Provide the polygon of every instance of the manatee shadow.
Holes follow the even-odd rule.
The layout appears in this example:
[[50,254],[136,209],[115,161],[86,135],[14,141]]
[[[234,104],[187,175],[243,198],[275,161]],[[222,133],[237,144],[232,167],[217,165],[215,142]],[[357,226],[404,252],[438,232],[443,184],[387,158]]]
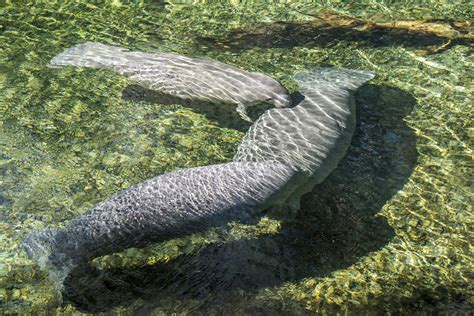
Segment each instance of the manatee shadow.
[[[136,84],[127,86],[122,94],[124,99],[132,102],[143,101],[154,104],[167,105],[181,105],[192,108],[193,111],[204,115],[209,119],[221,127],[234,129],[242,131],[248,130],[252,123],[242,120],[236,110],[236,106],[231,104],[216,104],[194,100],[190,101],[177,97],[162,93],[142,87]],[[251,118],[256,118],[264,109],[257,106],[254,110],[255,113],[249,113]]]
[[195,253],[181,256],[166,263],[133,269],[118,268],[99,270],[90,266],[82,266],[73,271],[66,280],[63,295],[64,303],[70,303],[80,310],[90,312],[106,311],[116,306],[129,306],[134,303],[135,313],[147,314],[157,307],[167,306],[170,311],[193,310],[202,313],[216,312],[220,314],[251,313],[263,312],[254,301],[256,292],[261,289],[281,285],[285,282],[301,280],[308,277],[323,277],[334,271],[348,267],[370,252],[385,246],[394,237],[394,232],[384,218],[376,215],[386,203],[407,181],[416,163],[417,158],[415,133],[402,120],[413,108],[416,100],[409,94],[393,87],[366,85],[360,89],[356,95],[358,115],[356,131],[347,154],[326,180],[302,198],[302,208],[295,219],[282,219],[282,228],[277,234],[204,246]]
[[[249,29],[236,29],[221,37],[197,37],[195,41],[203,46],[228,49],[232,51],[240,51],[255,48],[269,48],[315,47],[331,47],[344,42],[356,42],[365,47],[381,47],[402,46],[415,49],[424,49],[435,52],[440,52],[457,45],[473,45],[472,39],[466,38],[455,38],[451,39],[441,36],[420,31],[383,27],[377,27],[374,23],[365,28],[362,22],[359,29],[353,24],[337,26],[322,23],[317,20],[303,23],[299,22],[283,22],[261,23]],[[441,21],[453,26],[453,21]]]

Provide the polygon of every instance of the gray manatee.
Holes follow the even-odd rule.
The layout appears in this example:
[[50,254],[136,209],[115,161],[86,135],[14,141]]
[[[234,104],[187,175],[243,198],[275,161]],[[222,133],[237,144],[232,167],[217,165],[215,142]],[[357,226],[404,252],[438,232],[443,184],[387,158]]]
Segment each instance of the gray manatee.
[[286,89],[276,80],[264,74],[244,71],[221,62],[207,59],[189,57],[168,53],[153,54],[142,52],[133,52],[124,48],[93,42],[88,42],[70,47],[50,61],[50,67],[75,66],[109,69],[124,75],[135,81],[145,88],[185,100],[203,101],[213,103],[227,103],[236,104],[238,112],[242,118],[248,121],[252,121],[247,114],[247,107],[264,102],[269,103],[279,108],[290,106],[291,100]]
[[278,198],[279,193],[297,181],[297,170],[293,166],[272,162],[231,162],[229,163],[186,169],[161,175],[133,186],[94,206],[85,214],[72,219],[64,229],[49,229],[29,234],[22,242],[28,256],[44,269],[49,271],[54,282],[62,282],[68,271],[80,263],[96,257],[124,250],[131,247],[142,247],[150,243],[157,242],[198,232],[236,220],[245,220],[254,214],[256,210],[268,208],[273,200]]
[[[374,76],[367,72],[351,70],[322,69],[295,74],[295,78],[305,99],[293,108],[270,109],[257,120],[244,137],[233,162],[189,169],[163,174],[133,186],[92,207],[88,212],[73,219],[63,228],[52,228],[31,233],[24,238],[22,244],[29,257],[49,273],[54,283],[59,286],[72,268],[90,259],[134,247],[139,247],[205,230],[211,227],[224,225],[230,221],[247,219],[264,209],[287,206],[297,208],[301,195],[310,190],[327,176],[343,156],[350,143],[355,123],[355,110],[352,92]],[[128,55],[124,62],[133,65],[133,55]],[[183,86],[187,94],[194,91]],[[142,55],[137,56],[139,62],[143,60]],[[150,77],[159,76],[149,72]]]
[[352,93],[365,82],[373,78],[373,74],[364,71],[341,69],[323,68],[310,71],[300,72],[294,76],[304,97],[303,101],[293,108],[275,109],[269,109],[255,121],[244,137],[233,160],[238,161],[274,161],[291,165],[298,168],[302,178],[295,190],[285,192],[286,197],[280,196],[281,207],[287,212],[291,210],[298,210],[301,196],[313,189],[315,185],[323,181],[336,166],[345,154],[350,144],[355,128],[355,104]]

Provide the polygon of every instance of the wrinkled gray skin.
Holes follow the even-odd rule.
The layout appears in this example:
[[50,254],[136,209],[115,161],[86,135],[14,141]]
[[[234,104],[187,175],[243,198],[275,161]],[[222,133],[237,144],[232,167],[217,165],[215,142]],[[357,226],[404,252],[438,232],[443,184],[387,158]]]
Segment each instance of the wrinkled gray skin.
[[[353,133],[355,121],[355,111],[351,92],[373,77],[370,73],[360,71],[323,69],[314,71],[298,73],[295,77],[305,98],[301,103],[290,109],[271,109],[264,113],[249,130],[238,150],[233,162],[183,170],[161,175],[136,185],[91,208],[87,213],[70,221],[66,227],[59,229],[49,229],[30,233],[21,243],[31,259],[48,271],[53,282],[60,288],[63,280],[74,266],[93,258],[134,247],[138,247],[205,230],[210,227],[224,225],[231,220],[245,220],[260,210],[276,207],[297,207],[300,197],[324,179],[344,155]],[[127,55],[125,63],[133,64],[131,55]]]
[[295,78],[305,98],[300,104],[292,108],[278,109],[269,109],[257,119],[246,134],[235,156],[233,161],[275,161],[295,166],[300,171],[301,177],[300,183],[293,191],[287,190],[284,195],[280,196],[280,201],[275,201],[274,206],[282,208],[287,212],[291,210],[294,212],[298,210],[301,196],[313,189],[315,185],[323,181],[336,166],[349,147],[355,127],[355,104],[351,93],[365,82],[373,78],[372,74],[364,71],[335,69],[318,69],[313,71],[297,73]]
[[271,162],[231,162],[229,163],[188,169],[161,175],[136,185],[91,208],[87,213],[74,219],[63,229],[49,229],[29,234],[22,242],[27,254],[43,268],[52,272],[54,281],[61,281],[67,274],[68,270],[77,264],[95,257],[120,251],[132,247],[142,247],[153,242],[157,242],[205,230],[210,227],[222,225],[232,220],[245,220],[257,209],[269,207],[268,202],[273,200],[278,194],[297,179],[297,169],[289,165]]
[[264,74],[244,71],[220,62],[207,59],[194,58],[167,53],[154,54],[141,52],[132,52],[124,48],[93,42],[75,45],[56,56],[49,62],[51,67],[76,66],[110,69],[126,76],[135,81],[143,87],[186,100],[196,100],[214,103],[226,103],[235,104],[241,117],[248,121],[252,121],[247,114],[247,107],[264,102],[269,103],[278,108],[290,106],[291,100],[286,89],[276,80]]

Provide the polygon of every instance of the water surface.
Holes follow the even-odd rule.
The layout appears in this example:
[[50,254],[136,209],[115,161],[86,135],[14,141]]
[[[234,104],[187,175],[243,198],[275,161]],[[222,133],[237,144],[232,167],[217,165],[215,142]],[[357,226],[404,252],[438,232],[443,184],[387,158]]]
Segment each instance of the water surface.
[[[324,6],[295,4],[266,5],[246,4],[187,5],[149,1],[109,1],[101,5],[68,3],[0,1],[0,308],[1,312],[26,314],[42,311],[70,313],[104,312],[129,314],[190,313],[245,313],[386,312],[411,314],[420,311],[468,313],[473,307],[472,207],[472,178],[468,177],[472,162],[472,48],[462,43],[436,53],[424,55],[424,42],[410,42],[410,38],[363,38],[327,34],[325,42],[296,32],[289,41],[287,34],[269,31],[257,42],[250,36],[232,40],[233,30],[251,30],[257,22],[310,22],[315,12],[327,10],[367,20],[428,19],[472,20],[467,2],[460,1],[408,7],[377,0],[368,5],[345,5],[333,0]],[[148,178],[173,170],[230,161],[248,126],[208,109],[161,102],[126,79],[109,71],[77,68],[47,69],[47,62],[63,49],[84,41],[98,41],[150,52],[169,52],[216,59],[250,71],[259,71],[275,77],[292,91],[297,89],[291,75],[301,70],[327,65],[370,70],[377,77],[356,93],[358,123],[350,149],[335,171],[302,200],[302,211],[294,218],[269,211],[256,218],[253,225],[230,223],[228,227],[100,258],[70,273],[61,299],[45,276],[19,248],[19,241],[31,230],[59,226],[118,191]]]

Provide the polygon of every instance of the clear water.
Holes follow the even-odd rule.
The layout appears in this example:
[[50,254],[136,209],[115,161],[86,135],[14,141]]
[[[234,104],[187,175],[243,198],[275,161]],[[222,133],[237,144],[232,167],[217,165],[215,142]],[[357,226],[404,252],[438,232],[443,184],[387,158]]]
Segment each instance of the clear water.
[[[409,7],[384,1],[353,5],[327,0],[324,5],[274,4],[187,5],[149,1],[109,1],[100,5],[72,3],[0,1],[0,312],[28,314],[43,311],[62,313],[98,312],[132,314],[205,313],[321,313],[325,312],[374,313],[386,312],[410,314],[420,312],[469,313],[473,309],[472,200],[472,50],[467,44],[452,45],[438,53],[422,56],[423,47],[443,43],[376,34],[354,38],[329,32],[322,35],[306,24],[301,32],[287,33],[271,27],[256,28],[255,23],[281,21],[310,22],[315,11],[329,10],[355,17],[377,21],[404,19],[438,19],[473,20],[468,2],[432,2]],[[51,58],[65,48],[84,41],[98,41],[151,52],[170,52],[212,58],[251,71],[261,71],[278,79],[292,91],[297,89],[291,75],[298,71],[323,65],[372,70],[377,77],[357,93],[358,125],[350,149],[335,171],[309,194],[303,197],[302,209],[295,219],[267,212],[252,225],[230,223],[228,227],[100,258],[69,275],[61,299],[41,271],[19,249],[19,241],[31,230],[59,226],[123,188],[168,171],[229,161],[248,127],[194,107],[162,103],[142,96],[142,91],[121,76],[106,71],[75,68],[51,69],[45,66]]]

